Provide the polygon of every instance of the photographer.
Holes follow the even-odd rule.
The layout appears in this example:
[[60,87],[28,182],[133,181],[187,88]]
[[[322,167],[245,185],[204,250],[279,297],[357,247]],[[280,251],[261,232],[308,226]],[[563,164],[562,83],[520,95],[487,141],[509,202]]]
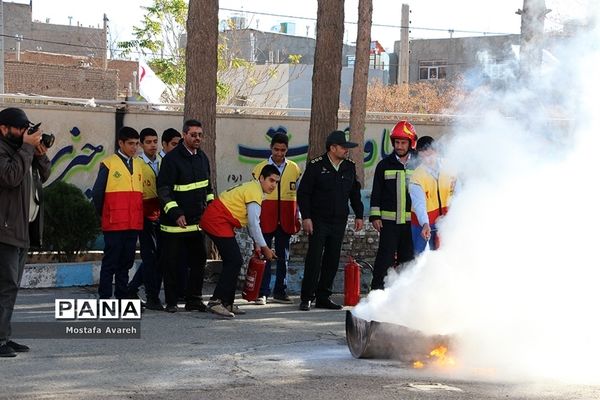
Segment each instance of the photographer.
[[42,142],[42,132],[38,130],[28,135],[28,128],[32,125],[23,110],[16,108],[6,108],[0,112],[0,265],[0,357],[15,357],[16,353],[29,351],[29,347],[10,340],[11,330],[10,323],[26,259],[27,251],[30,245],[29,224],[40,215],[40,195],[41,183],[36,180],[46,181],[50,174],[50,161],[46,155],[47,148]]

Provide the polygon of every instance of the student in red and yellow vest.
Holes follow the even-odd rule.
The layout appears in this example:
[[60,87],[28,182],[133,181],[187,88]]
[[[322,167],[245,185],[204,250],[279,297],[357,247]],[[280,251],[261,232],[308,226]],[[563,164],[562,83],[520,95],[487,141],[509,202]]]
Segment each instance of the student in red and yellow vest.
[[447,213],[449,202],[454,190],[456,179],[440,168],[440,161],[434,143],[434,139],[429,136],[422,136],[417,142],[417,150],[420,163],[413,173],[409,186],[410,195],[412,200],[412,214],[411,218],[413,243],[415,254],[419,254],[424,251],[428,243],[431,250],[436,250],[439,246],[439,238],[437,234],[436,223],[440,217]]
[[158,242],[160,207],[156,185],[156,179],[159,170],[161,158],[158,154],[158,133],[152,128],[145,128],[140,131],[140,140],[142,152],[139,157],[143,163],[142,173],[143,183],[143,194],[144,226],[139,238],[142,263],[129,283],[128,288],[129,298],[138,299],[138,289],[143,283],[145,287],[146,299],[145,308],[160,311],[164,310],[159,298],[160,287],[162,280],[158,264]]
[[102,161],[93,189],[93,202],[100,217],[105,244],[98,291],[101,299],[111,298],[113,293],[113,277],[115,282],[115,298],[120,299],[127,298],[128,272],[134,262],[136,245],[138,236],[143,227],[143,199],[142,174],[143,163],[136,155],[139,144],[139,133],[131,127],[122,127],[118,134],[118,151]]
[[269,164],[263,167],[257,180],[253,180],[231,188],[220,194],[218,199],[209,204],[201,220],[201,227],[209,236],[216,246],[222,258],[222,271],[212,297],[208,304],[208,310],[216,314],[227,317],[232,317],[236,314],[245,314],[234,303],[236,285],[243,261],[239,246],[236,240],[234,229],[247,226],[254,243],[255,251],[260,251],[268,261],[275,258],[273,251],[268,247],[261,231],[260,223],[261,205],[264,194],[272,193],[276,188],[280,178],[279,170],[273,165]]
[[157,189],[162,208],[160,219],[161,238],[160,263],[164,281],[166,312],[178,312],[177,282],[183,253],[188,255],[189,271],[185,295],[185,311],[206,311],[206,306],[202,301],[202,292],[207,254],[204,234],[199,227],[199,222],[208,202],[214,198],[210,177],[210,167],[208,158],[201,148],[204,132],[201,122],[194,119],[186,120],[182,128],[183,138],[179,144],[163,158],[157,180]]
[[[270,248],[275,240],[275,252],[277,257],[276,278],[273,293],[273,299],[279,302],[288,303],[292,302],[286,291],[286,280],[291,236],[299,231],[301,224],[296,198],[297,183],[301,175],[301,170],[295,162],[286,158],[289,140],[286,132],[280,131],[273,136],[271,143],[271,155],[269,159],[261,162],[253,169],[252,175],[256,180],[265,165],[274,165],[282,175],[276,190],[266,196],[262,203],[260,218],[260,224],[265,241]],[[271,263],[267,260],[258,299],[255,303],[264,305],[271,294],[270,286],[271,280]]]

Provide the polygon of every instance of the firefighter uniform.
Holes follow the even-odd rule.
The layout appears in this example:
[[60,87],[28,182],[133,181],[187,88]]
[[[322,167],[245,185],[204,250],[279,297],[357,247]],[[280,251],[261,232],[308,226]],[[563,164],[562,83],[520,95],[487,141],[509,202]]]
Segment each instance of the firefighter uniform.
[[337,170],[332,164],[327,153],[308,162],[298,190],[298,204],[303,219],[312,219],[313,232],[309,237],[309,248],[306,254],[304,276],[302,283],[301,296],[302,302],[311,302],[316,296],[317,304],[321,301],[329,302],[329,297],[332,293],[332,286],[338,267],[342,242],[346,227],[349,211],[348,202],[349,200],[357,220],[363,218],[364,207],[361,200],[360,184],[357,180],[355,165],[351,160],[343,160],[339,165]]
[[[298,165],[293,161],[286,159],[281,167],[274,164],[271,158],[256,165],[252,173],[254,180],[258,178],[264,166],[268,164],[274,165],[279,169],[281,176],[277,189],[266,196],[262,203],[260,219],[260,224],[266,243],[270,247],[274,239],[277,258],[276,278],[273,292],[274,296],[282,298],[286,296],[286,279],[291,235],[297,233],[300,228],[298,224],[297,191],[296,186],[301,175],[301,171]],[[270,297],[271,263],[267,261],[264,272],[259,296]]]
[[[167,307],[177,307],[177,277],[182,249],[187,250],[190,271],[186,289],[186,309],[199,309],[194,307],[205,307],[201,301],[203,281],[207,255],[204,235],[199,226],[200,220],[208,201],[214,198],[213,190],[210,181],[210,168],[208,159],[204,152],[199,149],[193,155],[182,142],[163,158],[157,180],[157,189],[162,211],[160,217],[161,243],[160,263],[164,278],[165,300]],[[176,222],[180,216],[185,216],[187,226],[183,228],[178,226]]]
[[97,210],[100,215],[105,247],[101,268],[99,287],[99,297],[104,300],[113,296],[113,276],[115,283],[115,297],[119,299],[127,298],[128,271],[132,267],[135,257],[135,248],[139,231],[143,229],[142,180],[142,172],[143,164],[138,158],[128,158],[119,152],[103,159],[93,190],[93,200]]
[[379,219],[383,222],[380,234],[379,245],[375,261],[371,289],[383,289],[384,281],[388,268],[404,263],[413,259],[413,250],[411,228],[411,201],[408,190],[408,185],[413,169],[410,159],[406,166],[400,161],[395,152],[380,161],[377,165],[374,176],[370,201],[370,222]]

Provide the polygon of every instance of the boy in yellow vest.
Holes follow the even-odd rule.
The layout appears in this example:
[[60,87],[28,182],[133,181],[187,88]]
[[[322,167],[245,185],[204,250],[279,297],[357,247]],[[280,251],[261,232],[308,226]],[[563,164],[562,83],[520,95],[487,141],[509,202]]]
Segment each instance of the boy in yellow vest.
[[275,259],[275,254],[267,245],[262,234],[260,224],[261,205],[264,194],[272,193],[276,188],[280,178],[279,170],[274,165],[267,165],[261,170],[258,180],[253,180],[231,188],[220,194],[219,198],[210,203],[202,216],[200,226],[208,235],[216,246],[222,258],[222,271],[216,287],[208,305],[208,311],[224,317],[232,317],[236,314],[246,313],[233,304],[234,302],[236,285],[243,261],[239,246],[236,240],[234,229],[248,226],[249,233],[255,244],[255,250],[261,252],[267,260]]
[[92,199],[97,211],[100,216],[105,245],[100,275],[100,281],[98,290],[100,299],[112,298],[113,291],[113,277],[115,282],[115,298],[120,299],[127,298],[128,271],[132,267],[135,256],[135,249],[139,232],[143,229],[142,174],[143,163],[136,155],[139,144],[139,133],[131,127],[122,127],[118,134],[118,151],[102,161],[93,189]]
[[156,181],[162,157],[158,153],[158,133],[152,128],[147,127],[140,131],[140,142],[142,151],[139,157],[143,163],[142,173],[143,183],[143,199],[144,221],[143,229],[139,236],[140,252],[142,262],[128,286],[129,297],[137,300],[139,287],[144,284],[146,295],[145,308],[160,311],[164,310],[159,298],[160,287],[162,280],[158,265],[158,245],[160,206],[156,185]]
[[[301,170],[295,162],[286,158],[289,140],[285,128],[281,127],[273,137],[270,146],[272,154],[269,158],[257,164],[252,173],[254,179],[258,179],[264,165],[274,165],[282,175],[276,190],[266,196],[261,205],[260,223],[263,235],[266,242],[270,248],[274,240],[277,259],[275,284],[273,290],[273,299],[278,302],[291,303],[291,299],[286,292],[286,280],[291,236],[299,231],[301,225],[296,197],[297,185],[301,175]],[[271,262],[267,261],[258,298],[256,304],[264,305],[271,294],[270,284],[271,280]]]
[[409,190],[412,202],[412,209],[411,218],[413,243],[415,254],[419,254],[424,251],[428,243],[431,250],[436,250],[439,246],[439,238],[437,234],[436,223],[440,217],[447,213],[449,201],[453,193],[455,182],[455,178],[446,173],[440,166],[438,155],[434,145],[434,139],[429,136],[424,136],[418,139],[416,147],[421,164],[414,170],[409,186]]

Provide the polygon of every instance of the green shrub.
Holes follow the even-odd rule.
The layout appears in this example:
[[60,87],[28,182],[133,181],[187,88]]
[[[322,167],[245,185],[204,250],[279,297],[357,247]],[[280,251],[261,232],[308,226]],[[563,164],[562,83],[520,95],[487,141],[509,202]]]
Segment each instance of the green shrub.
[[56,181],[44,189],[44,248],[51,251],[57,252],[57,260],[63,262],[74,261],[78,255],[86,251],[100,233],[100,224],[93,205],[76,186],[62,181]]

